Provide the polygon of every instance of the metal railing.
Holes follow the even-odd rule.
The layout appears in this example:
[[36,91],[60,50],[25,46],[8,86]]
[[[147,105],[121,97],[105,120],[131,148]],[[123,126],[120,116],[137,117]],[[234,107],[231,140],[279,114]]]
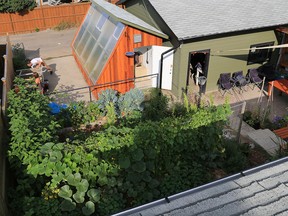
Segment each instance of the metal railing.
[[[127,79],[114,81],[101,84],[97,84],[89,86],[82,87],[65,90],[59,91],[54,91],[50,93],[45,94],[47,95],[51,95],[64,94],[71,92],[88,89],[89,91],[89,101],[92,102],[93,100],[93,95],[92,97],[93,91],[96,91],[101,88],[106,88],[121,84],[125,84],[129,83],[134,82],[139,79],[141,79],[151,77],[151,81],[155,76],[157,81],[156,84],[158,88],[159,86],[159,74],[154,73],[156,74],[151,74]],[[150,88],[153,87],[151,82],[151,86],[149,86]]]

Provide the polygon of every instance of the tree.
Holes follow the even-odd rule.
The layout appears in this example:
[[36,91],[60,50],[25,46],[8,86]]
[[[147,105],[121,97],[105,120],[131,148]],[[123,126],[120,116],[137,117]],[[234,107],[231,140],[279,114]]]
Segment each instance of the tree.
[[35,8],[37,5],[35,1],[36,0],[0,0],[0,12],[9,13],[22,12],[27,10],[31,10]]

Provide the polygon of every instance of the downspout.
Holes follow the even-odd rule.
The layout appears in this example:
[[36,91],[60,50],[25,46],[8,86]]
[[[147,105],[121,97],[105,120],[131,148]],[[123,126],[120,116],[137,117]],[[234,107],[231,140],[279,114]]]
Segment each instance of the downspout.
[[175,50],[181,46],[182,45],[182,41],[180,41],[177,46],[170,48],[172,49],[167,50],[161,54],[160,66],[159,81],[159,89],[162,89],[162,75],[163,65],[164,55],[170,52]]

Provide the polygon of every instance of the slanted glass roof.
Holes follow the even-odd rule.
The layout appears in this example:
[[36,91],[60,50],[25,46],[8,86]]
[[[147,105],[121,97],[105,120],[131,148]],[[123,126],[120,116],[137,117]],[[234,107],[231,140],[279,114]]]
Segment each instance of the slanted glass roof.
[[99,10],[96,5],[92,4],[78,33],[74,42],[72,46],[76,54],[87,74],[94,84],[96,83],[120,36],[125,26],[119,21],[115,21],[112,17],[105,13]]

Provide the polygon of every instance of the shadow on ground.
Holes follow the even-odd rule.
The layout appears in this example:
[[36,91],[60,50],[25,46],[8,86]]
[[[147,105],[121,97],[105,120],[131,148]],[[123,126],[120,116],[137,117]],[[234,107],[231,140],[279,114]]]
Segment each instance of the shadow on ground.
[[89,93],[89,89],[83,89],[75,90],[75,86],[73,85],[68,86],[66,85],[61,85],[59,86],[58,86],[57,90],[53,92],[50,96],[53,100],[55,102],[59,104],[69,104],[73,102],[80,101],[86,101],[85,99]]

